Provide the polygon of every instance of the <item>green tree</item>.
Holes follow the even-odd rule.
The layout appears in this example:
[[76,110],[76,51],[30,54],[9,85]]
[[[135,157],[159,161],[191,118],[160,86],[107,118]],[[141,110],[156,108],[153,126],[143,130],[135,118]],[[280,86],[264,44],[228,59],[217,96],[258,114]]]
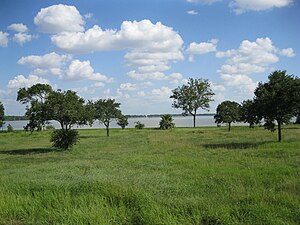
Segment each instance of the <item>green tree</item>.
[[216,111],[216,115],[214,116],[215,122],[216,123],[218,124],[223,123],[228,123],[228,131],[232,130],[231,129],[231,123],[235,122],[240,121],[240,107],[241,107],[237,102],[231,101],[224,101],[218,105]]
[[48,97],[45,103],[49,112],[51,120],[55,120],[59,122],[62,129],[66,131],[71,129],[75,125],[85,125],[92,122],[90,108],[88,105],[84,105],[85,101],[84,99],[79,97],[75,92],[70,90],[64,91],[59,90],[57,91],[53,91]]
[[53,131],[51,138],[51,142],[53,142],[53,146],[61,149],[65,150],[73,146],[77,142],[78,138],[78,132],[70,129],[75,125],[85,125],[92,122],[92,116],[90,104],[84,105],[84,99],[79,97],[75,92],[70,90],[66,91],[57,90],[59,91],[54,91],[50,94],[45,102],[46,107],[49,111],[50,118],[59,122],[62,129]]
[[173,121],[172,115],[168,114],[165,114],[161,116],[161,119],[159,123],[160,129],[164,129],[163,130],[167,129],[171,129],[175,127],[175,123]]
[[265,83],[259,83],[259,84],[254,93],[255,94],[254,101],[257,117],[265,120],[265,128],[274,131],[275,129],[275,122],[277,123],[278,137],[278,141],[281,142],[282,138],[282,125],[290,121],[291,117],[296,115],[298,109],[300,97],[300,85],[299,78],[286,74],[286,71],[282,71],[278,70],[271,73],[268,77],[269,81]]
[[21,88],[18,90],[17,97],[17,101],[21,102],[23,104],[27,104],[25,116],[29,119],[29,123],[26,125],[25,129],[28,130],[28,129],[32,131],[36,129],[38,130],[42,130],[46,123],[50,118],[49,117],[49,111],[45,104],[45,102],[50,93],[53,91],[51,86],[47,84],[39,84],[39,83],[27,88]]
[[99,121],[105,125],[106,129],[107,136],[109,136],[109,130],[110,122],[115,119],[119,118],[122,114],[120,108],[119,110],[120,104],[120,103],[115,102],[115,99],[100,99],[94,103],[94,109],[95,111],[94,118],[99,120]]
[[4,107],[2,103],[0,101],[0,128],[3,128],[3,125],[5,124],[4,120],[5,122],[5,116]]
[[173,105],[171,105],[175,108],[181,108],[183,111],[183,115],[189,115],[189,114],[193,116],[193,120],[194,128],[196,125],[196,120],[197,110],[200,108],[206,110],[208,110],[210,101],[213,101],[212,98],[214,94],[210,87],[210,82],[209,84],[208,80],[202,79],[197,79],[189,78],[188,83],[177,88],[171,91],[174,93],[169,97],[174,99]]
[[253,128],[255,124],[256,124],[260,123],[261,119],[257,114],[256,111],[257,113],[256,105],[255,105],[253,100],[246,100],[242,102],[241,107],[241,113],[240,111],[241,117],[241,121],[246,122],[244,123],[249,123],[249,126]]
[[128,117],[124,115],[121,115],[118,119],[117,123],[122,129],[126,129],[125,128],[128,124]]

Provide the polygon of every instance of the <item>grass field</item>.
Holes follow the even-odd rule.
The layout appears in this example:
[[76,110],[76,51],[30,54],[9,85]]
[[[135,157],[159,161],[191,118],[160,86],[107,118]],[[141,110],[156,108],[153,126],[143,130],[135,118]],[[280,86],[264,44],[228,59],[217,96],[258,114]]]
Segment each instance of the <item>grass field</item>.
[[151,129],[138,130],[132,129],[111,129],[111,137],[106,137],[105,130],[79,130],[80,142],[70,151],[61,152],[51,148],[50,132],[46,131],[31,134],[23,131],[15,131],[11,133],[0,133],[0,224],[13,224],[17,225],[28,224],[185,224],[210,225],[241,224],[300,225],[300,126],[285,126],[283,132],[283,143],[277,143],[277,133],[272,133],[261,128],[233,127],[229,134],[226,127],[216,128],[176,128],[170,131]]

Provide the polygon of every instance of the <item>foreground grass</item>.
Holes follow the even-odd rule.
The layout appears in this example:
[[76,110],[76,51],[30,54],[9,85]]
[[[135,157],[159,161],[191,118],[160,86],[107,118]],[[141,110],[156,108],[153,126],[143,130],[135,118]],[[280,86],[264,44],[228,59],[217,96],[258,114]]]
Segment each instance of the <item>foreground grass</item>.
[[49,142],[50,132],[30,133],[16,131],[12,133],[0,133],[0,224],[170,224],[188,224],[211,225],[234,224],[282,224],[295,225],[300,223],[300,126],[287,126],[283,131],[283,143],[276,143],[276,135],[261,128],[234,127],[231,133],[227,132],[227,128],[179,128],[169,131],[163,131],[151,129],[137,130],[131,129],[123,130],[115,129],[111,130],[111,137],[107,138],[104,130],[79,130],[81,140],[71,151],[59,152],[52,148]]

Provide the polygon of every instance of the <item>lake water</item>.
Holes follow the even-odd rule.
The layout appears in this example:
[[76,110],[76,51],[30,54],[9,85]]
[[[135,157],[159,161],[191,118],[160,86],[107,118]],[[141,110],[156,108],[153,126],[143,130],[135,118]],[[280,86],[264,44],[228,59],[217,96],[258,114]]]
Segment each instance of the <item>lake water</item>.
[[[140,121],[140,122],[145,124],[145,128],[155,128],[159,127],[159,125],[160,117],[140,117],[136,118],[129,118],[128,121],[129,125],[125,128],[134,128],[135,124],[135,122]],[[184,117],[182,116],[175,116],[177,117],[173,117],[174,121],[176,127],[193,127],[193,117],[189,116]],[[197,127],[208,126],[216,126],[213,116],[199,116],[197,117],[196,118],[196,125]],[[4,128],[2,129],[7,130],[8,123],[9,124],[11,124],[14,130],[23,130],[23,127],[29,122],[25,120],[21,121],[5,121]],[[92,127],[86,125],[84,126],[79,126],[75,125],[74,128],[85,129],[101,128],[105,128],[105,126],[97,121],[95,121],[92,126]],[[120,128],[115,120],[113,120],[110,125],[110,128]],[[60,124],[56,121],[50,121],[52,125],[56,128],[60,129]],[[246,125],[243,123],[236,123],[232,125]]]

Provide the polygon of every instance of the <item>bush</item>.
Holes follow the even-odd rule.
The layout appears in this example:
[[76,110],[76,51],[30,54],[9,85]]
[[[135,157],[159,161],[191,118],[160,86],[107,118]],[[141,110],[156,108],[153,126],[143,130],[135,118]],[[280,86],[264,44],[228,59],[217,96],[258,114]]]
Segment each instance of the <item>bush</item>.
[[175,123],[173,123],[173,119],[171,115],[169,114],[165,114],[161,116],[161,121],[159,123],[160,129],[166,130],[167,129],[171,129],[175,127]]
[[135,122],[136,125],[135,126],[136,129],[143,129],[145,126],[145,124],[144,124],[139,121]]
[[52,133],[50,141],[53,142],[53,147],[60,148],[58,149],[66,150],[70,148],[74,145],[75,145],[78,139],[78,134],[77,130],[65,130],[59,129],[61,130],[56,130]]
[[13,130],[13,126],[10,124],[8,124],[7,129],[8,132],[12,132]]

